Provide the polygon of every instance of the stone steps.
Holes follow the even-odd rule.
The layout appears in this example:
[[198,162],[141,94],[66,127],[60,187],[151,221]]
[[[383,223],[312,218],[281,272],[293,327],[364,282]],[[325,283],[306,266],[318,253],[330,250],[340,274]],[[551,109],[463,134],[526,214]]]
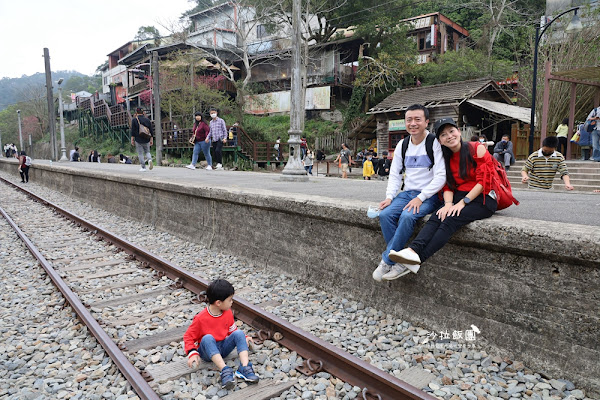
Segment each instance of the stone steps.
[[[577,191],[583,191],[590,192],[596,189],[600,189],[600,163],[596,163],[591,161],[567,160],[567,167],[570,177],[570,181]],[[526,189],[527,185],[521,183],[521,170],[525,162],[523,159],[515,162],[507,173],[510,182],[514,189]],[[563,181],[557,175],[553,181],[553,186],[552,190],[565,190]]]

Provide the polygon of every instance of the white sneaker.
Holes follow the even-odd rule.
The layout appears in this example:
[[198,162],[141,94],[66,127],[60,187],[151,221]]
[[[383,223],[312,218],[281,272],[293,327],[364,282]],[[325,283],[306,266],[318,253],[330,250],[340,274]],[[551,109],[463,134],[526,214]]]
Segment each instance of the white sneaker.
[[194,165],[190,164],[191,165],[187,165],[186,168],[193,170],[197,169],[196,168]]
[[145,172],[148,170],[145,168],[141,168],[140,167],[139,172]]
[[393,261],[397,263],[400,263],[408,265],[420,265],[421,263],[420,258],[416,252],[409,248],[405,248],[404,250],[398,251],[391,250],[388,257]]
[[204,169],[208,170],[212,170],[213,169],[211,165],[209,165]]
[[221,163],[219,163],[217,164],[215,169],[218,170],[224,169],[223,168],[223,167]]
[[152,160],[149,160],[148,162],[148,166],[149,170],[152,170],[153,168],[153,164]]
[[373,272],[372,276],[375,281],[381,282],[382,280],[383,275],[387,274],[392,269],[392,265],[390,265],[381,260],[378,266]]
[[396,264],[392,266],[390,271],[384,275],[382,277],[383,280],[394,280],[399,278],[410,273],[411,272],[407,267],[402,264],[401,264],[396,263],[398,264]]

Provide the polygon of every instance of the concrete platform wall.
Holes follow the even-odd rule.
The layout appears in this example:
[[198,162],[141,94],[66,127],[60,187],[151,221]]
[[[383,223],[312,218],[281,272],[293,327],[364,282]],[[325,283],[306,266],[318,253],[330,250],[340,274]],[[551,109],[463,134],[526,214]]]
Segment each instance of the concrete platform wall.
[[[493,348],[553,377],[568,377],[597,395],[600,391],[600,228],[517,219],[496,215],[490,219],[473,223],[456,234],[451,243],[424,264],[419,273],[392,282],[378,283],[371,280],[371,273],[378,263],[384,244],[377,221],[367,219],[365,202],[340,201],[312,196],[290,198],[284,194],[269,191],[243,190],[209,187],[186,187],[182,185],[123,177],[112,173],[81,171],[63,167],[41,165],[31,169],[32,180],[111,212],[146,223],[215,249],[251,259],[255,264],[279,270],[342,296],[348,296],[435,331],[467,330],[474,324],[482,331],[476,342]],[[0,168],[14,172],[14,166],[0,159]]]

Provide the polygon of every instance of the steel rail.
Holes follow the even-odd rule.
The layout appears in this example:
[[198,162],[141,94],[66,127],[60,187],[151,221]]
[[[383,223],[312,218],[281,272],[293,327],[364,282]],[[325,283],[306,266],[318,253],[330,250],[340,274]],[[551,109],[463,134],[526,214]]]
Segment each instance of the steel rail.
[[[354,386],[363,387],[363,399],[406,400],[435,400],[436,398],[405,382],[342,350],[274,315],[235,295],[233,309],[237,318],[256,329],[273,333],[278,332],[283,336],[278,342],[306,359],[310,359],[317,363],[321,362],[323,370]],[[0,178],[39,201],[53,208],[59,213],[125,251],[157,271],[159,276],[166,276],[176,282],[180,287],[184,287],[200,296],[207,288],[210,282],[191,273],[107,230],[97,226],[83,218],[72,213],[4,179]]]
[[112,339],[102,328],[80,300],[78,296],[72,291],[52,266],[6,212],[1,206],[0,212],[43,268],[56,286],[81,320],[95,337],[126,378],[140,398],[148,400],[159,400],[160,398],[153,390]]

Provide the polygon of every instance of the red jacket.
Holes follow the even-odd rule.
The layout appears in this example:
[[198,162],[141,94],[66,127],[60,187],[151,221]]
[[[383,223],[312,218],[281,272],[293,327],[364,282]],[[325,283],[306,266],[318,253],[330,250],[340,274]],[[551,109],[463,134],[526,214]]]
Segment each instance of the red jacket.
[[208,306],[195,316],[192,323],[183,336],[184,344],[184,350],[188,355],[197,349],[202,338],[207,334],[211,334],[217,342],[223,340],[233,332],[237,330],[237,326],[234,321],[233,315],[231,310],[227,310],[218,316],[214,316],[208,311]]
[[194,143],[204,141],[206,138],[209,132],[209,128],[207,124],[203,121],[200,121],[200,123],[196,125],[195,123],[194,132]]

